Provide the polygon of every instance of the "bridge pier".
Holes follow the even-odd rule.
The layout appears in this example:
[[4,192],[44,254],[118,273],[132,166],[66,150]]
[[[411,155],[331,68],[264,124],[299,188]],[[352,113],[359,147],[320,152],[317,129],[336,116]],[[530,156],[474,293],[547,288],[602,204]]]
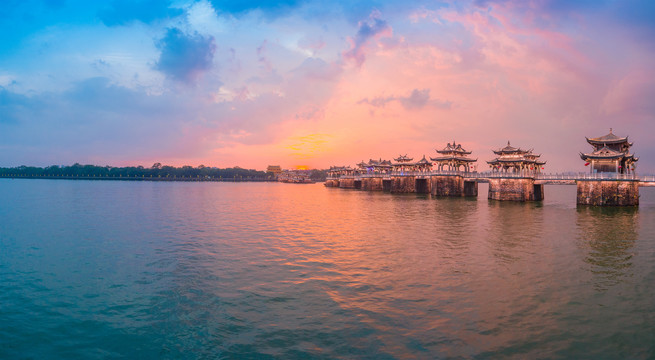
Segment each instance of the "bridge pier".
[[413,176],[393,176],[391,179],[391,184],[390,193],[416,193],[416,178]]
[[543,184],[535,184],[534,178],[489,178],[489,186],[488,199],[507,201],[519,201],[523,202],[528,201],[540,201],[544,199],[544,193]]
[[435,175],[430,177],[431,185],[431,193],[433,196],[468,197],[476,197],[478,194],[478,187],[477,182],[465,180],[461,175]]
[[383,189],[383,180],[381,176],[379,177],[370,177],[362,178],[361,188],[362,190],[373,191],[382,191]]
[[637,206],[639,203],[639,180],[584,180],[576,180],[577,190],[577,205],[606,206]]
[[353,189],[355,188],[354,179],[350,178],[343,178],[339,180],[339,187],[342,188],[346,188]]

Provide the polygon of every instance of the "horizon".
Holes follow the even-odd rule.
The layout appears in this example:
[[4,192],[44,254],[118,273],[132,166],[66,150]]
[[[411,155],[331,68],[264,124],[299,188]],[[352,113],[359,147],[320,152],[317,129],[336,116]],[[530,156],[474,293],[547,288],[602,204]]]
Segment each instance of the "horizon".
[[630,151],[640,157],[636,173],[655,174],[654,102],[655,94],[655,3],[644,1],[571,2],[567,1],[473,1],[435,3],[428,1],[364,1],[353,5],[349,2],[295,1],[236,4],[219,0],[121,1],[33,0],[2,5],[0,60],[0,167],[49,166],[57,163],[110,164],[120,167],[159,163],[175,166],[239,167],[266,171],[266,167],[325,169],[380,158],[389,160],[403,153],[415,158],[428,157],[454,140],[478,157],[478,171],[485,171],[493,150],[510,141],[513,146],[535,150],[547,162],[544,173],[583,172],[587,169],[577,153],[591,151],[584,138],[605,135],[611,127],[614,133],[635,143]]

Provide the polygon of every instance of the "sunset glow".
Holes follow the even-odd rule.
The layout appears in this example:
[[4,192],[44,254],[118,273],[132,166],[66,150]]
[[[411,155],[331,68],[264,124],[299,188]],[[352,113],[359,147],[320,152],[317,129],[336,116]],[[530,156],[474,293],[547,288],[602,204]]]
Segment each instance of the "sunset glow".
[[571,2],[567,1],[473,1],[437,3],[425,1],[334,2],[304,1],[238,3],[214,0],[82,2],[84,1],[36,1],[1,4],[0,24],[4,34],[0,52],[0,162],[5,166],[83,163],[149,166],[153,163],[265,169],[269,163],[288,168],[324,168],[334,165],[349,165],[371,158],[389,159],[401,153],[419,158],[455,139],[482,161],[493,158],[491,150],[508,142],[539,152],[547,163],[545,171],[585,171],[577,153],[588,150],[584,138],[605,135],[611,126],[620,136],[630,136],[642,172],[655,172],[655,140],[654,134],[655,96],[655,5],[646,1]]

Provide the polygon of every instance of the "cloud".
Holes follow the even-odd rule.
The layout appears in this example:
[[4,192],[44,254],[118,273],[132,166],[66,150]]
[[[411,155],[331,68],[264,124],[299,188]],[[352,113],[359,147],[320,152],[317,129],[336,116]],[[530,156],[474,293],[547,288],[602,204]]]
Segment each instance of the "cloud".
[[133,21],[138,21],[149,24],[157,20],[172,18],[180,15],[184,12],[180,9],[170,8],[170,1],[164,0],[114,0],[109,6],[99,11],[98,16],[103,23],[108,26],[118,26],[127,24]]
[[111,83],[109,79],[100,77],[77,82],[70,90],[62,92],[47,92],[30,96],[20,95],[0,88],[0,135],[0,143],[13,150],[0,153],[0,163],[7,165],[25,163],[39,165],[45,165],[78,162],[102,162],[107,163],[144,161],[148,162],[160,159],[176,159],[192,158],[207,151],[207,140],[215,131],[215,122],[205,120],[214,118],[211,114],[219,114],[222,106],[208,107],[191,90],[183,94],[167,92],[159,95],[149,95],[139,89],[131,89]]
[[29,109],[30,104],[29,99],[25,96],[20,94],[16,94],[0,86],[0,123],[11,124],[17,124],[19,121],[21,113]]
[[161,51],[160,57],[156,64],[155,68],[173,79],[189,84],[193,83],[199,79],[203,74],[212,68],[214,55],[216,48],[215,39],[211,36],[203,36],[199,34],[187,35],[177,28],[170,28],[165,37],[157,44]]
[[339,76],[341,69],[334,63],[330,64],[319,58],[310,57],[304,60],[301,65],[292,71],[292,73],[302,76],[306,80],[311,80],[332,81]]
[[351,49],[343,54],[345,58],[355,61],[358,67],[362,65],[365,60],[366,54],[366,47],[370,40],[385,35],[389,36],[392,30],[386,21],[380,18],[380,13],[374,10],[366,21],[360,21],[357,33],[355,37],[350,39],[351,43]]
[[423,108],[426,106],[431,106],[442,109],[450,109],[452,106],[452,102],[435,99],[430,99],[430,89],[415,89],[407,96],[399,96],[377,97],[371,99],[365,98],[357,102],[357,104],[368,104],[374,107],[383,107],[392,102],[399,102],[406,110],[414,110]]

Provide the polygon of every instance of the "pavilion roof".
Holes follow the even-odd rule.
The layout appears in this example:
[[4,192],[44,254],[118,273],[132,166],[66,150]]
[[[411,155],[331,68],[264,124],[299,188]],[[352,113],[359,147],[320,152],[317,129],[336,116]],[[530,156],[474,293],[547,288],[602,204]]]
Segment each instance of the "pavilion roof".
[[426,159],[425,155],[423,155],[422,159],[416,162],[416,165],[432,165],[432,163]]
[[399,155],[399,157],[394,159],[397,162],[409,162],[413,160],[413,158],[409,158],[406,153],[405,155]]
[[392,166],[397,166],[395,167],[404,166],[424,166],[428,165],[432,166],[432,164],[424,155],[423,158],[416,162],[401,162],[393,163]]
[[457,156],[456,154],[449,154],[451,155],[437,157],[435,158],[429,158],[433,161],[439,162],[442,161],[448,161],[452,160],[464,162],[476,162],[478,158],[474,159],[470,158],[461,156]]
[[612,128],[610,128],[610,132],[606,135],[600,137],[592,138],[586,138],[587,142],[593,145],[595,144],[599,145],[600,144],[614,144],[627,143],[631,146],[633,144],[628,142],[628,136],[622,137],[617,136],[612,132]]
[[581,158],[584,160],[597,159],[603,159],[607,160],[616,159],[620,159],[624,158],[628,159],[632,159],[635,161],[639,160],[634,155],[626,152],[623,152],[608,148],[607,146],[603,146],[603,147],[591,153],[580,153]]
[[492,150],[495,154],[499,155],[506,154],[516,154],[514,153],[523,154],[528,153],[532,151],[532,149],[528,150],[526,150],[519,148],[514,147],[510,145],[510,141],[508,141],[507,146],[504,147],[497,150]]
[[456,144],[453,140],[453,144],[449,143],[441,150],[437,150],[435,149],[436,152],[442,154],[452,153],[465,154],[471,154],[471,152],[466,150],[462,148],[461,144]]
[[498,158],[493,160],[487,161],[487,163],[491,165],[498,164],[531,164],[542,165],[546,164],[546,161],[542,161],[535,159],[525,159],[527,158],[519,159],[508,159]]

